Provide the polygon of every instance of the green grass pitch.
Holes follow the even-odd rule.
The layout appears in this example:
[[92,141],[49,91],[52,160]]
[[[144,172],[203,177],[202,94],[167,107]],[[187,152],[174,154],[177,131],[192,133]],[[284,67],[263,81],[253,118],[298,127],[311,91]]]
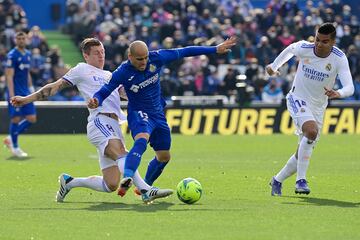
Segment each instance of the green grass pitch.
[[[134,196],[131,189],[123,199],[114,193],[110,194],[96,192],[85,189],[73,189],[62,204],[54,201],[58,185],[57,178],[63,171],[75,176],[99,175],[99,170],[95,148],[89,144],[85,135],[23,135],[20,140],[23,148],[32,156],[26,160],[18,160],[10,158],[10,154],[4,147],[0,152],[0,239],[46,239],[203,239],[274,239],[278,240],[311,239],[360,239],[360,138],[356,135],[332,135],[322,136],[314,151],[308,173],[308,178],[312,192],[307,196],[294,195],[294,176],[284,182],[283,197],[271,197],[268,183],[270,179],[285,163],[296,147],[297,140],[296,136],[275,135],[271,136],[187,136],[173,135],[172,160],[156,183],[158,187],[174,188],[180,180],[186,177],[193,177],[201,182],[204,192],[200,201],[193,205],[187,205],[180,202],[175,195],[158,201],[151,205],[146,205]],[[150,146],[143,158],[139,171],[144,176],[148,162],[153,155]],[[128,147],[133,142],[127,137]]]

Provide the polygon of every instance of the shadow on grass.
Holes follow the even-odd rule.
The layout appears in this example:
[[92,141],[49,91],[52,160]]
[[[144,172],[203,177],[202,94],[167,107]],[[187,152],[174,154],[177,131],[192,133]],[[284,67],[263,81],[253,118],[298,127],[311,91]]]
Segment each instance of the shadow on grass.
[[90,211],[104,211],[115,210],[128,211],[149,212],[154,212],[168,210],[168,208],[174,205],[174,203],[164,202],[155,202],[151,204],[145,204],[141,203],[137,204],[119,203],[120,202],[112,203],[106,202],[102,202],[100,203],[95,203],[97,204],[92,203],[92,205],[88,206],[86,209]]
[[294,202],[288,203],[290,202],[284,203],[287,204],[301,204],[306,203],[318,206],[333,206],[345,208],[355,208],[360,207],[360,202],[351,202],[343,201],[332,199],[319,198],[309,197],[299,197],[290,196],[286,197],[282,197],[285,198],[298,199],[302,201],[298,203]]
[[127,211],[150,212],[154,212],[168,210],[168,208],[176,204],[173,203],[165,202],[155,202],[151,204],[138,203],[132,204],[133,203],[110,202],[62,202],[64,203],[59,203],[55,206],[50,208],[51,207],[37,208],[16,208],[12,210],[42,210],[49,211],[47,210],[54,211],[62,210],[69,211],[81,211],[85,210],[92,211],[112,211],[116,210],[123,211]]
[[[108,202],[76,202],[68,201],[60,203],[56,203],[56,206],[52,207],[24,208],[15,208],[11,210],[20,211],[32,210],[41,211],[91,211],[97,212],[108,211],[134,211],[138,212],[147,213],[162,211],[179,212],[184,212],[189,211],[193,212],[198,211],[198,212],[209,211],[222,211],[220,212],[229,211],[243,211],[243,208],[235,209],[212,209],[204,208],[203,209],[204,205],[200,203],[190,205],[181,203],[166,202],[162,202],[158,201],[151,204],[137,203]],[[180,206],[180,209],[168,209],[173,206]]]
[[6,158],[6,160],[19,161],[25,161],[29,160],[33,158],[32,156],[21,158],[13,156]]

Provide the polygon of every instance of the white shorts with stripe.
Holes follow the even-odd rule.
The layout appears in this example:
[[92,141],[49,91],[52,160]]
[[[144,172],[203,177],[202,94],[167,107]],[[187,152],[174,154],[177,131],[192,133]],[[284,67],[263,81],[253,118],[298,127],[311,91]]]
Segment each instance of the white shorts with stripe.
[[302,125],[306,122],[311,120],[316,122],[319,130],[317,139],[318,139],[320,134],[323,123],[324,111],[318,112],[315,111],[310,108],[305,100],[296,96],[296,95],[292,93],[288,93],[286,97],[287,107],[288,111],[289,111],[294,123],[296,127],[296,131],[295,134],[300,136],[301,138],[302,136]]
[[99,162],[101,170],[118,164],[113,160],[105,156],[105,149],[107,146],[110,139],[120,139],[125,147],[125,141],[120,128],[119,122],[107,116],[99,114],[91,121],[87,124],[87,136],[89,140],[97,149],[99,157]]

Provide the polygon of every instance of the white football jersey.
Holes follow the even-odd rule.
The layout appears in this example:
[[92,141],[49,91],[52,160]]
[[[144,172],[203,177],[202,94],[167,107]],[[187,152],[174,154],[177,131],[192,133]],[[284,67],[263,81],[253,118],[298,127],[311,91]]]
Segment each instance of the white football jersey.
[[299,63],[293,84],[290,91],[297,96],[305,100],[311,109],[318,111],[322,111],[327,107],[328,98],[325,94],[324,86],[325,88],[332,89],[334,85],[337,75],[343,87],[344,88],[338,90],[341,97],[346,97],[353,94],[353,83],[348,61],[345,54],[338,48],[334,46],[329,56],[322,58],[315,55],[315,44],[307,41],[300,41],[290,45],[280,53],[280,54],[271,65],[271,68],[275,71],[291,58],[294,56],[298,57]]
[[[62,78],[69,82],[71,84],[77,87],[80,93],[86,101],[90,98],[106,83],[108,83],[111,78],[112,74],[111,72],[100,69],[86,63],[79,63],[73,68],[68,71]],[[102,105],[95,109],[88,109],[90,114],[87,121],[92,121],[98,113],[114,113],[118,116],[120,120],[126,120],[126,117],[120,107],[120,98],[119,94],[118,90],[113,91],[107,99],[105,99]]]

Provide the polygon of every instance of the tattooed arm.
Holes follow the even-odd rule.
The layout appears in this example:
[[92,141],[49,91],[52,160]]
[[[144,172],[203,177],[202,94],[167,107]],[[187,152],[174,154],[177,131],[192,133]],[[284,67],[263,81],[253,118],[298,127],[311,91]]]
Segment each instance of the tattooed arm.
[[39,100],[44,100],[51,96],[55,95],[57,92],[65,88],[73,86],[70,83],[65,80],[61,78],[54,82],[46,85],[37,91],[31,94],[24,97],[20,96],[15,96],[10,99],[11,104],[15,107],[20,107],[26,104]]

